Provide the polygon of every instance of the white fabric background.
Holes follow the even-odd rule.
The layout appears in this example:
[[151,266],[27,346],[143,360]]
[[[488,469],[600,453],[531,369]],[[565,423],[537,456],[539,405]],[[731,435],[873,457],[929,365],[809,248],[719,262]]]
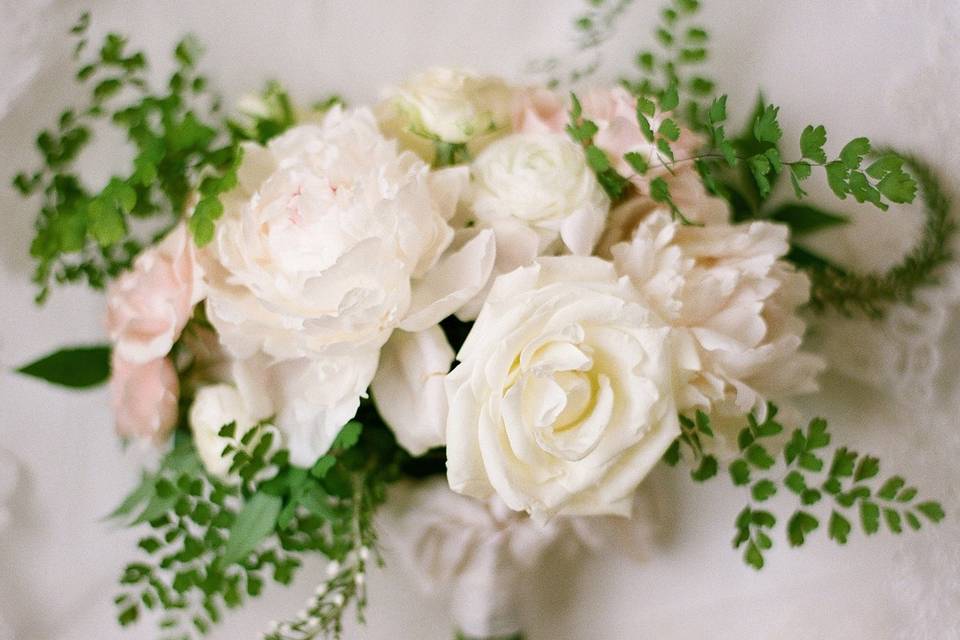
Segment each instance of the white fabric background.
[[[116,577],[132,551],[136,532],[114,531],[99,520],[136,480],[138,453],[122,453],[112,432],[105,392],[68,393],[13,375],[9,369],[61,345],[102,340],[103,298],[79,289],[56,291],[46,308],[34,308],[27,251],[34,211],[6,186],[16,169],[34,165],[33,133],[51,121],[71,96],[67,40],[61,35],[84,7],[93,9],[95,32],[120,29],[159,62],[185,31],[195,32],[208,47],[204,65],[229,101],[276,76],[304,101],[337,90],[354,103],[373,100],[379,88],[429,64],[459,64],[518,78],[528,59],[564,51],[581,0],[382,0],[193,0],[1,1],[0,6],[0,281],[0,468],[16,480],[12,496],[0,505],[0,640],[76,640],[155,637],[149,624],[125,633],[115,626],[111,601]],[[665,533],[657,554],[646,564],[627,562],[611,551],[599,558],[554,558],[529,579],[523,603],[530,640],[563,639],[713,638],[960,639],[960,420],[958,287],[949,281],[924,295],[920,311],[898,311],[885,324],[841,321],[814,330],[835,368],[823,378],[824,392],[803,402],[806,412],[827,414],[841,438],[882,455],[886,472],[902,471],[929,493],[943,498],[949,518],[939,529],[899,540],[883,534],[865,541],[858,535],[846,550],[821,539],[799,553],[779,544],[760,575],[744,567],[729,543],[740,498],[721,481],[699,489],[678,473],[661,470],[654,475]],[[960,183],[960,10],[955,0],[706,0],[705,20],[714,35],[711,68],[741,115],[751,104],[758,85],[782,110],[788,140],[809,120],[824,122],[834,141],[862,134],[916,151],[939,166],[954,193]],[[450,638],[444,605],[419,597],[394,563],[372,576],[368,626],[350,628],[347,638]],[[913,209],[884,214],[847,207],[859,223],[819,243],[829,251],[860,267],[881,268],[909,246],[918,218]],[[290,589],[274,588],[213,633],[214,639],[255,638],[268,620],[299,611],[322,570],[313,563]],[[633,50],[650,42],[650,22],[660,2],[637,0],[606,53],[605,78],[628,66]],[[104,177],[119,163],[113,141],[104,141],[85,160],[93,177]]]

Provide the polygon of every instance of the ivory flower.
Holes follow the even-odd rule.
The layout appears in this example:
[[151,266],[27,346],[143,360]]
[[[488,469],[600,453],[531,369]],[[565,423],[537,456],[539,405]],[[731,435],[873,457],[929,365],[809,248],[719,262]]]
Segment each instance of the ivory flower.
[[230,464],[230,459],[222,456],[225,446],[231,442],[219,435],[221,428],[231,423],[235,423],[235,436],[238,440],[258,422],[248,411],[245,399],[234,386],[226,384],[216,384],[201,388],[197,393],[189,413],[189,422],[193,436],[194,445],[207,471],[213,476],[226,477]]
[[498,136],[509,131],[514,98],[513,89],[499,78],[484,76],[466,70],[437,67],[418,74],[405,83],[386,92],[383,101],[377,108],[378,119],[385,134],[399,140],[404,147],[416,152],[428,162],[434,159],[434,141],[469,145],[471,152],[475,153]]
[[543,259],[498,278],[447,380],[449,411],[447,426],[448,480],[455,491],[485,500],[497,494],[511,509],[530,512],[539,521],[560,514],[582,515],[629,514],[633,492],[679,432],[673,392],[671,331],[639,300],[633,286],[615,274],[611,264],[596,258],[568,256]]

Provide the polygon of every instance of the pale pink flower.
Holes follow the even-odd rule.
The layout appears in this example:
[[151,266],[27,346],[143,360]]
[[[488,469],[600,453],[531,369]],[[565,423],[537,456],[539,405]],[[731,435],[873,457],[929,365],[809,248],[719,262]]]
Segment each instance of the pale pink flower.
[[112,374],[110,384],[112,406],[115,416],[117,430],[120,436],[149,440],[159,445],[167,438],[176,425],[178,413],[179,381],[172,362],[164,356],[144,363],[135,363],[125,360],[115,352],[112,359]]
[[202,274],[195,260],[193,244],[184,225],[180,224],[157,245],[146,250],[136,259],[133,269],[120,277],[110,286],[107,297],[107,330],[117,354],[129,362],[143,364],[165,356],[179,337],[191,315],[194,305],[203,297]]

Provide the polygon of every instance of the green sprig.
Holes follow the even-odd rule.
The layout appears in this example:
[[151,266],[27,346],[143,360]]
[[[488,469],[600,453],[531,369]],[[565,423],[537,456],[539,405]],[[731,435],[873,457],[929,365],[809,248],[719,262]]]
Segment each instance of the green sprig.
[[[765,553],[774,546],[773,534],[778,522],[786,521],[786,537],[791,547],[801,546],[821,525],[826,516],[814,513],[814,507],[832,501],[827,527],[827,536],[839,544],[847,544],[856,522],[866,535],[878,533],[883,522],[891,533],[901,534],[903,521],[916,531],[922,527],[921,517],[935,524],[945,517],[941,504],[934,501],[916,501],[918,490],[908,486],[901,476],[892,476],[877,488],[876,481],[880,473],[879,458],[842,447],[835,448],[829,466],[825,452],[832,440],[827,421],[820,418],[813,419],[804,430],[796,429],[784,444],[773,444],[785,428],[776,420],[777,408],[770,404],[762,421],[754,414],[747,415],[747,425],[740,430],[737,440],[739,455],[728,464],[728,474],[733,485],[748,490],[749,502],[735,519],[734,548],[743,548],[743,561],[759,571],[765,564]],[[681,434],[665,455],[665,462],[675,466],[682,458],[680,445],[685,445],[690,455],[693,479],[702,482],[716,473],[701,474],[704,464],[713,457],[703,439],[714,437],[707,415],[697,412],[695,420],[681,416]],[[779,518],[763,505],[779,493],[793,495],[800,504],[789,518]]]

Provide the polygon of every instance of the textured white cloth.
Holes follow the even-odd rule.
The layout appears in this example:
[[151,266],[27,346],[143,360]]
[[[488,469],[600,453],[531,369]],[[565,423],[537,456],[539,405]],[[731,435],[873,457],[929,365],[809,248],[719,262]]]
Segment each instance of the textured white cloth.
[[[204,65],[229,102],[272,78],[281,78],[304,101],[337,90],[353,103],[375,100],[380,88],[430,64],[460,64],[518,79],[528,60],[566,51],[570,20],[585,4],[577,0],[508,0],[412,0],[404,2],[301,0],[177,2],[173,0],[0,0],[0,203],[6,224],[0,238],[0,289],[4,297],[0,335],[0,438],[23,469],[9,509],[16,517],[0,537],[0,610],[10,629],[1,640],[125,640],[156,637],[152,626],[122,632],[114,623],[111,599],[121,566],[131,558],[138,532],[113,532],[100,520],[136,480],[140,462],[115,442],[105,393],[69,393],[16,376],[9,369],[63,344],[103,340],[103,297],[79,290],[56,291],[46,309],[33,308],[27,248],[34,212],[5,185],[16,170],[35,164],[32,135],[74,97],[64,32],[85,7],[93,11],[95,34],[118,28],[146,49],[162,73],[174,38],[193,30],[208,46]],[[960,471],[955,463],[960,451],[958,280],[954,276],[922,296],[922,310],[895,310],[884,323],[843,320],[813,327],[832,364],[822,393],[803,402],[805,413],[830,416],[838,438],[883,456],[885,472],[901,472],[931,495],[941,497],[950,516],[939,528],[898,540],[885,534],[838,549],[822,538],[800,553],[779,542],[762,575],[746,569],[729,544],[742,495],[718,484],[696,489],[680,472],[657,471],[668,539],[643,566],[617,556],[550,564],[524,578],[524,625],[530,639],[743,638],[853,638],[947,640],[959,637]],[[960,186],[959,124],[960,6],[954,0],[864,1],[806,0],[785,7],[779,0],[706,0],[703,21],[713,32],[711,69],[730,98],[734,122],[746,116],[758,85],[780,105],[788,141],[809,122],[826,124],[834,151],[842,140],[862,134],[918,153],[940,168],[952,193]],[[347,638],[444,640],[451,624],[442,605],[417,595],[387,548],[387,570],[372,574],[367,628],[349,627]],[[884,267],[909,245],[919,220],[911,209],[883,214],[848,202],[838,207],[856,216],[856,224],[816,240],[817,246],[859,267]],[[294,588],[272,589],[211,634],[213,640],[254,637],[267,621],[297,612],[323,574],[319,563],[309,563]],[[635,2],[623,19],[625,32],[609,44],[599,77],[610,79],[629,68],[635,49],[652,44],[651,27],[659,2]],[[125,166],[113,138],[100,140],[86,163],[93,181]],[[836,206],[825,189],[813,191],[815,203]]]

